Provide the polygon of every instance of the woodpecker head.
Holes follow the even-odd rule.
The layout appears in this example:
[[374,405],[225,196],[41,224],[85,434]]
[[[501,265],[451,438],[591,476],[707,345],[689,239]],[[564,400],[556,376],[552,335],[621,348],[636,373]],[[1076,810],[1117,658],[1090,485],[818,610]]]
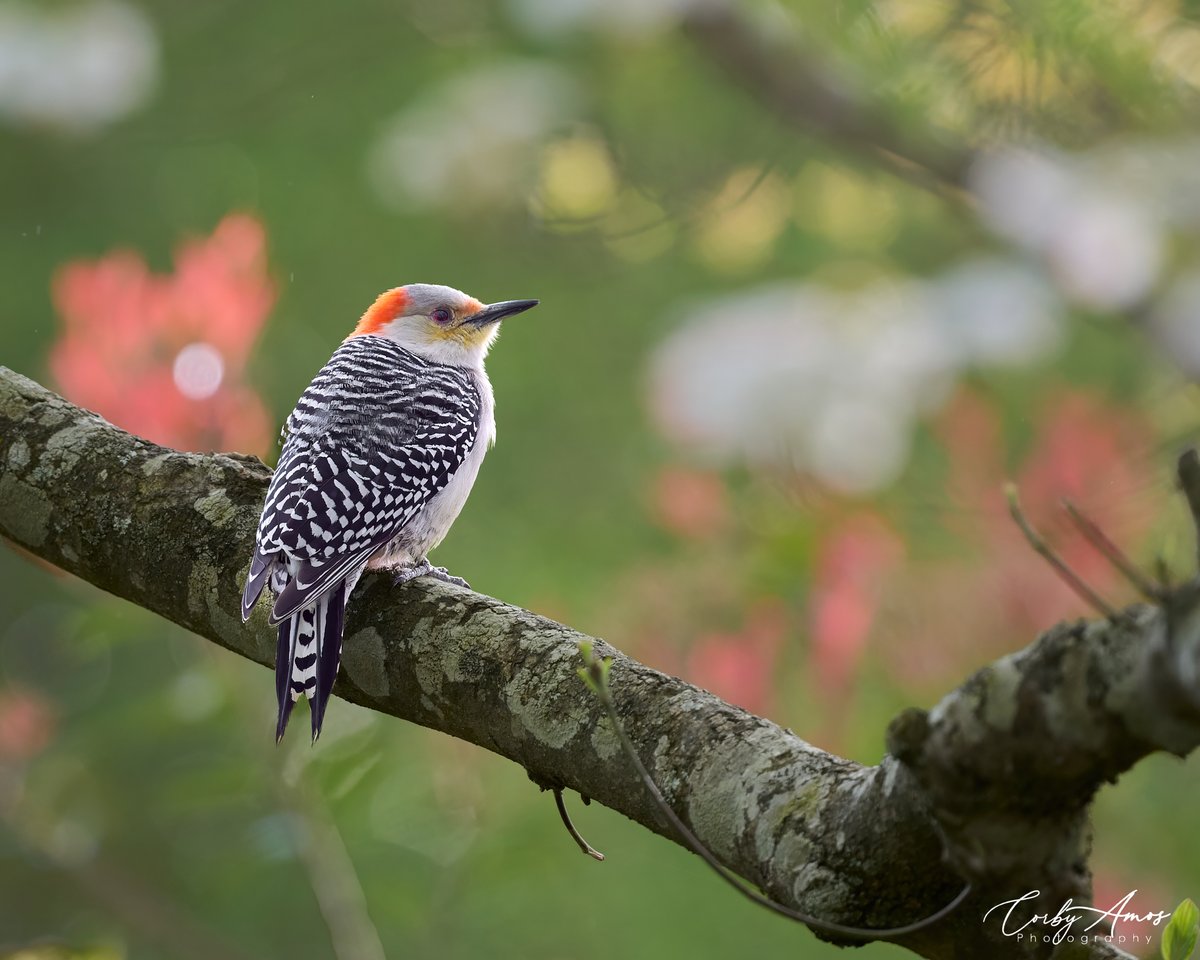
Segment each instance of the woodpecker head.
[[429,284],[410,284],[382,293],[361,318],[353,335],[372,334],[389,338],[414,353],[436,362],[475,367],[481,363],[498,331],[500,320],[538,305],[538,300],[514,300],[485,304],[452,287]]

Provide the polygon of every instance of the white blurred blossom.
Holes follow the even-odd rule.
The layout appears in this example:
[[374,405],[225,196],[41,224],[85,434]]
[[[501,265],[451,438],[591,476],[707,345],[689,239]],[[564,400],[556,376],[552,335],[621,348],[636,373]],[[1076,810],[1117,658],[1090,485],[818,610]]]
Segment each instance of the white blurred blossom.
[[1174,361],[1184,373],[1193,378],[1200,378],[1200,273],[1193,272],[1178,279],[1171,287],[1150,316],[1150,331],[1161,347]]
[[917,419],[941,406],[965,367],[1031,362],[1060,345],[1063,325],[1049,287],[1028,269],[993,259],[964,264],[938,279],[881,282],[853,293],[830,291],[813,284],[758,288],[697,307],[655,353],[651,371],[651,411],[668,438],[697,447],[718,460],[770,464],[809,472],[830,486],[849,493],[865,493],[888,486],[905,468]]
[[1108,189],[1146,208],[1151,218],[1171,226],[1193,231],[1200,226],[1200,138],[1164,140],[1127,139],[1104,145],[1078,157],[1077,161],[1086,175],[1105,184]]
[[1148,294],[1158,277],[1162,259],[1162,228],[1144,207],[1120,196],[1092,194],[1082,198],[1063,214],[1046,253],[1053,272],[1068,297],[1087,306],[1118,309],[1133,306]]
[[571,118],[579,94],[570,76],[552,65],[518,62],[484,67],[455,76],[419,99],[390,121],[369,152],[369,176],[378,193],[388,203],[400,209],[456,204],[465,208],[522,203],[536,178],[539,147]]
[[910,449],[911,427],[905,415],[885,402],[872,402],[870,398],[838,398],[814,422],[807,450],[809,469],[830,486],[849,494],[864,494],[883,487],[896,479],[906,463]]
[[177,355],[173,364],[173,378],[177,387],[182,394],[192,400],[205,400],[217,392],[224,377],[224,359],[217,348],[207,342],[195,342],[184,347]]
[[1065,333],[1065,325],[1054,291],[1042,277],[1028,266],[997,258],[970,261],[950,270],[931,283],[932,298],[940,314],[940,329],[955,347],[963,362],[987,365],[1023,365],[1033,362],[1059,348]]
[[1158,277],[1162,262],[1165,224],[1161,205],[1117,171],[1110,170],[1095,158],[1070,158],[1046,152],[1007,149],[983,155],[972,170],[972,186],[981,203],[981,216],[997,233],[1042,256],[1049,271],[1069,299],[1084,305],[1105,310],[1133,306],[1149,293]]
[[52,128],[84,134],[120,119],[146,103],[158,78],[159,45],[151,24],[138,9],[118,0],[95,0],[66,6],[17,2],[0,2],[0,119],[13,124]]
[[1056,154],[1009,149],[982,154],[971,170],[971,186],[981,202],[981,214],[986,223],[999,234],[1030,249],[1042,249],[1051,241],[1055,227],[1067,207],[1074,188],[1071,176],[1064,161]]

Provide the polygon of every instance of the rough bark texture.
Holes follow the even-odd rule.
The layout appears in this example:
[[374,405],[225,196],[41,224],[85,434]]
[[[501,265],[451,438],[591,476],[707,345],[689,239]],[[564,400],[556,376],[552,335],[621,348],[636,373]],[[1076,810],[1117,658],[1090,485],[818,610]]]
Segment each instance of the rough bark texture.
[[[612,693],[628,733],[673,807],[722,861],[784,903],[820,918],[867,927],[897,926],[938,910],[970,878],[974,893],[951,917],[901,941],[923,957],[1045,957],[1054,947],[1003,937],[997,923],[980,920],[986,908],[1038,888],[1044,896],[1028,908],[1053,913],[1067,896],[1084,902],[1090,894],[1088,805],[1097,788],[1155,749],[1184,755],[1200,741],[1200,587],[1194,582],[1176,590],[1163,606],[1132,608],[1121,622],[1080,622],[1053,627],[1028,648],[983,669],[931,710],[902,713],[888,732],[889,755],[877,766],[862,766],[816,749],[788,731],[632,660],[597,640],[597,653],[613,657]],[[269,470],[253,457],[180,454],[137,439],[0,366],[0,534],[47,561],[263,665],[273,664],[275,641],[262,604],[248,625],[241,624],[237,603]],[[570,787],[664,835],[670,834],[623,754],[598,702],[576,675],[582,635],[560,624],[467,590],[423,579],[394,589],[386,576],[367,575],[349,607],[343,672],[334,692],[350,701],[469,740],[523,765],[537,784]],[[1075,945],[1073,956],[1116,956],[1106,944]]]

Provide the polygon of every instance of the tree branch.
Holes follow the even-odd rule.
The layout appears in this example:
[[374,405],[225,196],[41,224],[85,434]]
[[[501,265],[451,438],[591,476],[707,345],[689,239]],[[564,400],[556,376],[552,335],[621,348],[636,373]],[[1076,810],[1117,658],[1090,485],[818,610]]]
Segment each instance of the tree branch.
[[910,131],[893,119],[895,111],[860,90],[845,67],[821,56],[794,35],[769,35],[738,9],[717,4],[696,4],[683,21],[684,31],[726,75],[797,131],[866,156],[900,176],[938,192],[965,198],[966,179],[973,157],[971,151],[948,135],[925,128]]
[[[1200,590],[1195,580],[1172,593],[1162,607],[1131,607],[1125,620],[1055,626],[1030,647],[982,670],[930,712],[906,711],[889,729],[889,753],[878,766],[865,766],[822,752],[780,727],[593,641],[598,656],[612,657],[612,698],[632,743],[672,808],[724,864],[784,904],[836,923],[863,927],[898,926],[935,912],[970,879],[976,891],[956,914],[900,942],[924,957],[1049,957],[1050,946],[1014,942],[980,917],[992,905],[1039,888],[1028,910],[1055,912],[1067,896],[1083,902],[1089,895],[1087,807],[1097,788],[1155,749],[1184,755],[1200,741]],[[272,665],[276,643],[262,605],[247,626],[240,622],[238,599],[269,471],[253,457],[175,453],[135,438],[0,366],[0,534],[40,557],[260,664]],[[423,579],[394,589],[386,576],[366,575],[349,607],[342,675],[334,691],[346,700],[468,740],[523,765],[537,784],[573,788],[657,832],[674,838],[624,756],[602,706],[576,675],[581,633],[471,591]]]

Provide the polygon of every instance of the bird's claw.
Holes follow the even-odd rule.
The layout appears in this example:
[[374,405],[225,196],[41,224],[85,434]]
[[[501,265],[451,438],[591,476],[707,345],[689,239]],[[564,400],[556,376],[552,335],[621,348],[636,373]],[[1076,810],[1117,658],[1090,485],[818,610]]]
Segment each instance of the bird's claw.
[[425,571],[423,575],[470,590],[470,584],[463,578],[450,574],[446,568],[433,566],[427,563]]
[[463,578],[450,574],[446,568],[432,566],[427,558],[423,560],[410,566],[402,568],[397,572],[393,580],[393,586],[399,585],[420,577],[426,576],[470,590],[470,584]]

